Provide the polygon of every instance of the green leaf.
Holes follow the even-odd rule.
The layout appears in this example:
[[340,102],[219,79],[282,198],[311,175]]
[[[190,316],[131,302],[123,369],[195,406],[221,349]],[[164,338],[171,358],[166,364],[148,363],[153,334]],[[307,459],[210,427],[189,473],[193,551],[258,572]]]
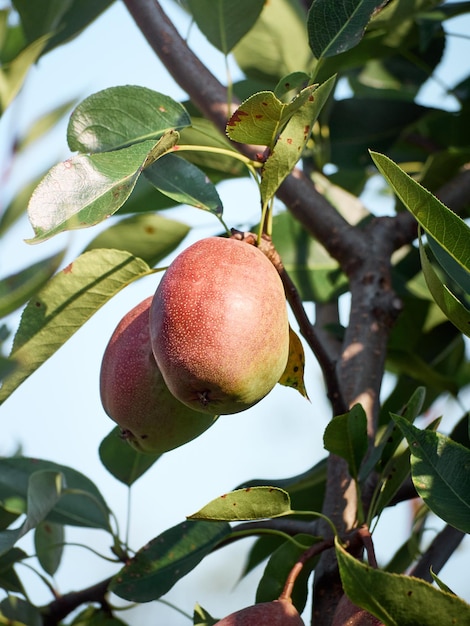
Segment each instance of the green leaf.
[[57,254],[42,260],[21,271],[11,275],[5,278],[0,281],[0,319],[19,308],[44,286],[58,268],[64,256],[64,250]]
[[426,283],[434,300],[449,320],[463,333],[470,338],[470,311],[450,290],[441,280],[435,270],[420,239],[419,246],[421,263]]
[[428,430],[423,431],[409,424],[405,419],[398,416],[393,416],[408,442],[411,453],[411,470],[413,482],[418,494],[432,511],[447,523],[464,532],[470,533],[470,450],[439,433],[432,432]]
[[382,0],[338,0],[333,4],[328,0],[313,0],[308,14],[307,21],[309,44],[316,58],[329,57],[342,53],[356,46],[362,38],[366,28],[374,12],[386,3]]
[[201,31],[216,48],[227,55],[238,42],[251,28],[257,20],[265,3],[264,0],[238,0],[234,2],[230,0],[188,0],[188,5],[195,22]]
[[190,117],[182,104],[165,95],[144,87],[127,85],[107,88],[90,96],[80,103],[72,113],[67,130],[67,138],[70,150],[85,153],[95,153],[118,149],[140,142],[157,139],[169,131],[185,127],[191,123]]
[[124,622],[112,615],[112,614],[108,608],[104,609],[93,606],[89,606],[82,611],[75,617],[71,623],[71,626],[128,626],[126,622]]
[[407,576],[394,574],[371,568],[348,554],[336,538],[336,551],[343,587],[347,595],[355,605],[362,607],[389,626],[454,626],[467,624],[470,620],[470,606],[462,600],[450,594],[437,589],[425,581]]
[[59,121],[70,111],[71,107],[75,104],[75,100],[70,100],[59,105],[41,116],[32,123],[28,129],[24,132],[15,145],[15,148],[17,152],[23,151],[32,144],[40,139],[50,130],[54,128]]
[[184,522],[169,529],[151,541],[145,546],[115,575],[108,589],[120,597],[133,602],[146,602],[157,599],[169,591],[175,583],[192,570],[224,539],[230,534],[230,527],[227,523]]
[[28,243],[39,243],[62,231],[89,227],[102,221],[117,211],[129,197],[143,168],[156,145],[153,140],[144,142],[111,152],[76,156],[51,168],[34,192],[28,205],[28,215],[35,234],[35,238],[27,240]]
[[115,427],[102,441],[99,447],[99,456],[102,463],[107,470],[118,480],[129,487],[152,466],[161,456],[161,454],[144,454],[139,452],[132,447],[122,438],[119,427]]
[[391,186],[396,194],[426,232],[430,233],[432,236],[449,255],[468,272],[470,272],[470,228],[463,220],[444,205],[430,192],[408,175],[390,159],[382,154],[371,152],[372,159],[379,170]]
[[17,387],[51,356],[103,305],[114,295],[135,279],[149,274],[151,270],[145,262],[124,251],[110,250],[93,250],[83,254],[51,279],[38,295],[29,302],[24,311],[15,337],[11,356],[16,362],[16,369],[5,379],[0,391],[0,403],[4,401]]
[[285,490],[275,487],[259,486],[238,489],[214,499],[197,512],[189,516],[188,519],[235,521],[278,517],[292,513],[289,495]]
[[14,568],[15,564],[29,557],[24,551],[18,548],[12,548],[0,557],[0,585],[3,590],[26,595],[23,585]]
[[[273,149],[263,166],[260,190],[263,202],[267,202],[272,198],[283,181],[292,170],[300,158],[310,136],[312,127],[331,92],[336,78],[334,75],[310,94],[305,101],[292,115],[277,139]],[[299,93],[299,99],[305,91]]]
[[348,413],[335,416],[329,423],[325,429],[323,439],[325,448],[329,451],[346,460],[348,464],[350,474],[353,478],[357,479],[361,463],[367,451],[368,444],[367,427],[367,418],[361,405],[355,404]]
[[193,626],[214,626],[219,620],[213,617],[202,607],[197,603],[195,604],[193,615]]
[[104,248],[124,250],[146,262],[151,268],[167,257],[183,240],[191,228],[185,224],[162,216],[149,213],[135,215],[121,220],[100,233],[87,245],[85,251]]
[[[281,594],[289,574],[303,552],[320,539],[311,535],[297,534],[292,538],[296,541],[290,540],[285,541],[271,555],[258,585],[256,593],[256,603],[275,601]],[[312,560],[303,565],[302,569],[295,582],[292,592],[292,601],[300,614],[304,610],[308,595],[308,580],[316,561]]]
[[55,574],[60,564],[63,552],[65,535],[63,525],[54,523],[47,521],[43,521],[35,528],[34,538],[34,542],[37,558],[43,570],[51,576]]
[[39,609],[30,603],[17,596],[9,595],[0,602],[0,616],[6,618],[9,620],[2,623],[13,626],[43,626],[43,620]]
[[434,257],[445,273],[447,275],[461,288],[464,293],[470,294],[470,272],[468,272],[447,253],[436,241],[432,236],[428,235],[427,238],[427,242]]
[[58,502],[47,516],[47,520],[55,523],[104,529],[109,531],[109,510],[100,492],[91,480],[76,470],[53,462],[34,458],[20,457],[0,458],[0,499],[20,496],[26,500],[28,496],[28,489],[30,477],[35,473],[43,471],[64,475],[66,488]]
[[145,169],[144,174],[148,181],[161,192],[179,203],[196,207],[213,213],[218,216],[222,216],[222,204],[215,186],[199,168],[188,161],[173,154],[168,154]]
[[26,518],[21,526],[13,530],[6,530],[0,533],[0,554],[4,554],[22,537],[28,532],[37,526],[48,514],[59,500],[65,487],[63,475],[52,470],[40,470],[31,474],[29,478],[27,490],[27,503]]

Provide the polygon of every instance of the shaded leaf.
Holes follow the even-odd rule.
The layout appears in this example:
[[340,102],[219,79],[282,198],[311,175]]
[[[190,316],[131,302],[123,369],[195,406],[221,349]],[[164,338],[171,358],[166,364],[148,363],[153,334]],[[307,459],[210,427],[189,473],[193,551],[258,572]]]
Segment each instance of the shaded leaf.
[[214,618],[202,607],[197,603],[194,608],[193,617],[193,626],[214,626],[219,620]]
[[303,346],[298,336],[289,324],[289,352],[288,361],[284,372],[279,381],[280,384],[286,386],[291,387],[299,391],[300,394],[309,400],[304,383],[304,378],[305,356]]
[[135,602],[146,602],[157,599],[169,591],[176,582],[196,567],[202,559],[206,556],[224,539],[230,534],[230,526],[225,523],[187,522],[177,525],[167,530],[144,546],[113,578],[108,589],[123,599]]
[[275,487],[261,486],[239,489],[223,495],[211,501],[197,512],[189,516],[188,519],[235,521],[240,520],[250,520],[276,517],[290,514],[292,511],[290,505],[290,498],[288,493],[282,489]]
[[102,441],[99,447],[99,456],[102,463],[107,470],[118,480],[128,486],[130,486],[141,476],[160,458],[161,454],[144,454],[139,452],[125,441],[122,437],[119,427],[115,427],[111,431]]
[[13,626],[43,626],[43,620],[39,609],[29,602],[17,596],[9,595],[0,602],[0,615],[8,620],[3,623]]
[[57,254],[37,262],[29,267],[7,277],[0,281],[0,318],[7,315],[23,305],[37,292],[43,287],[58,268],[64,256],[64,250]]
[[390,626],[454,626],[458,624],[464,625],[470,621],[470,606],[460,599],[436,588],[423,580],[373,569],[354,558],[335,539],[337,557],[344,590],[353,603],[365,609]]
[[85,251],[104,248],[124,250],[143,260],[151,267],[156,265],[175,249],[183,240],[189,232],[190,227],[178,221],[150,213],[134,215],[121,220],[100,233],[86,246]]
[[470,450],[439,433],[432,432],[428,430],[423,431],[409,424],[405,419],[398,416],[392,416],[407,439],[411,453],[411,470],[413,483],[418,493],[431,510],[449,524],[464,532],[470,532],[470,473],[468,469],[470,465]]
[[22,550],[16,547],[10,549],[4,554],[0,556],[0,585],[2,589],[8,592],[19,593],[25,595],[25,591],[22,583],[13,566],[24,559],[28,558],[28,555]]
[[216,188],[204,173],[198,167],[186,160],[173,154],[168,154],[145,169],[144,174],[148,181],[161,192],[181,204],[185,204],[206,210],[218,216],[222,215],[222,204]]
[[145,87],[128,85],[108,88],[91,95],[80,103],[72,113],[67,130],[67,140],[71,150],[86,153],[93,153],[118,149],[139,142],[157,139],[170,130],[182,128],[190,124],[190,118],[182,104],[163,94],[151,90]]
[[255,23],[265,4],[265,0],[238,0],[234,2],[230,0],[188,0],[189,9],[196,23],[201,31],[216,48],[227,55],[238,42],[250,29]]
[[31,300],[24,310],[14,341],[11,355],[17,364],[16,369],[5,380],[0,390],[0,402],[4,401],[20,384],[51,356],[104,304],[115,294],[135,279],[147,275],[151,270],[145,262],[123,251],[111,250],[93,250],[83,254],[51,279],[36,297]]
[[35,120],[15,144],[15,149],[17,152],[21,152],[42,137],[57,124],[59,120],[63,118],[68,113],[75,102],[75,100],[70,100],[55,107]]
[[45,471],[65,476],[66,490],[47,517],[49,521],[56,523],[97,528],[109,530],[108,508],[100,492],[91,480],[76,470],[53,462],[34,458],[20,457],[0,458],[0,499],[15,497],[21,497],[27,499],[29,480],[35,472]]
[[385,0],[338,0],[333,4],[328,0],[313,0],[308,13],[307,21],[309,44],[316,58],[335,56],[356,46],[363,37],[366,27],[375,11],[385,4]]
[[346,460],[348,464],[349,472],[353,478],[357,479],[361,463],[367,451],[368,444],[367,425],[367,419],[364,410],[360,404],[355,404],[348,413],[336,416],[330,421],[325,430],[323,435],[324,447],[329,451]]
[[151,151],[156,145],[154,141],[146,141],[117,151],[87,155],[78,155],[52,167],[35,190],[29,202],[28,215],[35,234],[34,238],[27,240],[28,243],[39,243],[62,231],[89,227],[102,221],[117,211],[130,195]]
[[48,521],[43,521],[36,526],[34,537],[34,542],[37,558],[43,570],[51,576],[55,574],[60,564],[63,552],[65,535],[63,524],[58,524]]

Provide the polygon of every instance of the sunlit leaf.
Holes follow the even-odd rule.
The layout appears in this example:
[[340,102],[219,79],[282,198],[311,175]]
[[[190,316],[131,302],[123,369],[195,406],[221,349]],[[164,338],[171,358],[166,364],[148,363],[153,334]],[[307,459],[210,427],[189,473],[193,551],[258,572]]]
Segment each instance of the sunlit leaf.
[[259,486],[239,489],[223,495],[211,501],[197,512],[189,516],[188,519],[235,521],[240,520],[250,520],[275,517],[291,514],[289,493],[277,487]]
[[365,609],[389,626],[451,626],[467,624],[470,620],[470,605],[455,596],[437,589],[430,584],[422,580],[403,575],[399,575],[372,568],[354,558],[336,541],[336,553],[344,590],[353,603]]
[[188,522],[177,525],[169,529],[145,545],[113,578],[109,586],[110,591],[122,598],[135,602],[146,602],[157,599],[169,591],[176,582],[196,567],[203,558],[213,550],[215,546],[228,536],[230,532],[230,526],[225,523]]
[[16,362],[16,369],[4,381],[0,391],[0,402],[4,401],[21,383],[61,347],[93,314],[115,294],[134,280],[152,272],[146,263],[126,252],[115,250],[93,250],[83,254],[51,279],[43,289],[29,302],[24,311],[15,337],[11,356]]
[[228,54],[234,46],[250,29],[256,21],[264,5],[266,0],[238,0],[234,2],[230,0],[188,0],[189,8],[194,19],[199,28],[211,43],[224,54]]
[[182,105],[170,97],[144,87],[127,85],[108,88],[91,95],[79,104],[72,113],[67,132],[68,143],[71,150],[86,153],[94,153],[122,148],[130,144],[160,138],[166,131],[182,128],[190,124],[190,117]]
[[399,416],[392,416],[407,439],[411,453],[411,470],[413,482],[417,492],[431,510],[449,524],[465,532],[470,532],[470,474],[468,470],[470,466],[470,450],[439,433],[418,429]]
[[308,399],[304,381],[305,356],[303,346],[298,336],[289,325],[289,355],[287,364],[284,372],[279,381],[280,384],[286,386],[291,387],[299,391],[301,395]]
[[317,59],[336,55],[349,50],[359,43],[363,36],[367,25],[375,11],[385,4],[385,0],[336,0],[333,4],[328,0],[313,0],[308,15],[307,22],[310,47]]
[[99,456],[102,463],[107,470],[118,480],[129,487],[152,466],[161,456],[161,454],[144,454],[137,451],[122,438],[119,427],[115,427],[111,431],[102,441],[99,447]]
[[146,141],[120,150],[89,155],[78,155],[54,166],[40,183],[32,195],[28,208],[28,215],[35,234],[34,238],[26,240],[30,243],[38,243],[66,230],[90,227],[102,221],[117,211],[131,194],[149,154],[156,145],[154,141]]

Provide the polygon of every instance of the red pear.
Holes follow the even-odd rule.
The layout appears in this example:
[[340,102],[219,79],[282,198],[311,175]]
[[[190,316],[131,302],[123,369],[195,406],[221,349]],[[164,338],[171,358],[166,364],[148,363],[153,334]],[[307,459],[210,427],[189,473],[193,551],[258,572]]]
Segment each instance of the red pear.
[[339,602],[334,615],[333,618],[332,626],[384,626],[380,620],[365,610],[353,604],[349,598],[345,595],[343,595]]
[[230,414],[245,410],[259,401],[271,391],[285,370],[289,349],[289,332],[286,303],[282,283],[274,266],[258,248],[239,240],[216,237],[210,237],[196,242],[181,253],[167,269],[155,293],[150,312],[150,329],[153,352],[166,383],[171,391],[181,402],[194,409],[205,413]]
[[134,448],[142,452],[155,453],[163,453],[175,448],[195,438],[211,426],[215,418],[192,410],[178,401],[168,389],[153,356],[150,343],[149,326],[149,309],[153,297],[149,297],[126,314],[116,328],[105,350],[100,371],[100,389],[102,404],[109,417],[120,425],[123,435]]
[[298,612],[290,600],[283,599],[279,599],[274,601],[261,603],[250,606],[229,615],[216,623],[214,626],[304,626],[304,623]]

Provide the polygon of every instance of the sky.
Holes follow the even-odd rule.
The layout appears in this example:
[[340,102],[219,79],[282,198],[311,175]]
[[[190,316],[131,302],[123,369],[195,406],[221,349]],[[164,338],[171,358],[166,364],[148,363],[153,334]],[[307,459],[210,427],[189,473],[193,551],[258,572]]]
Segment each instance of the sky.
[[[278,387],[257,406],[241,414],[223,417],[200,438],[166,455],[132,487],[132,511],[130,543],[136,549],[222,493],[251,478],[279,478],[300,474],[325,455],[321,438],[329,416],[319,370],[311,355],[307,355],[306,382],[311,403],[291,389]],[[63,463],[84,473],[93,479],[124,528],[127,513],[128,491],[103,468],[96,453],[100,442],[114,426],[100,406],[98,383],[101,356],[117,323],[129,309],[155,291],[158,278],[148,276],[125,289],[101,310],[11,396],[0,409],[2,424],[0,454],[10,454],[21,444],[24,454]],[[27,128],[32,121],[64,100],[82,98],[108,86],[130,84],[143,85],[181,100],[184,96],[155,56],[119,1],[76,40],[41,59],[30,75],[21,96],[0,122],[0,164],[4,172],[8,156],[5,149],[14,131]],[[238,581],[250,541],[246,540],[210,556],[165,597],[190,614],[196,601],[217,617],[252,603],[261,569]],[[33,233],[26,219],[17,224],[0,251],[0,275],[11,273],[67,244],[69,260],[77,256],[97,229],[63,234],[44,244],[30,246],[22,241]],[[3,194],[13,193],[27,178],[68,157],[64,123],[15,163]],[[56,577],[61,592],[78,589],[115,572],[114,567],[82,548],[70,547]],[[224,207],[224,219],[230,226],[257,220],[258,194],[253,182],[246,179],[224,183],[218,188]],[[387,513],[377,530],[376,543],[379,558],[386,561],[406,536],[409,519],[405,504]],[[157,602],[134,609],[122,616],[133,625],[158,619],[169,626],[177,626],[191,623],[174,610]],[[455,37],[439,74],[452,84],[468,73],[469,42]],[[219,222],[210,214],[182,207],[167,214],[195,226],[182,247],[201,237],[219,232]],[[461,570],[468,561],[467,543],[440,575],[455,592],[470,600],[470,590]],[[225,80],[224,59],[192,28],[188,43],[203,54],[211,70]],[[109,539],[102,531],[67,529],[67,540],[89,544],[102,553],[108,551]],[[37,576],[22,569],[34,602],[49,602],[50,595]],[[434,84],[422,92],[422,101],[436,101],[451,109],[455,103],[443,99],[442,88]],[[187,17],[171,2],[162,3],[166,10],[187,33]],[[468,21],[447,29],[461,33],[470,32]],[[21,544],[31,551],[30,536]],[[17,314],[9,319],[13,328],[18,321]],[[395,539],[390,543],[390,529]]]

